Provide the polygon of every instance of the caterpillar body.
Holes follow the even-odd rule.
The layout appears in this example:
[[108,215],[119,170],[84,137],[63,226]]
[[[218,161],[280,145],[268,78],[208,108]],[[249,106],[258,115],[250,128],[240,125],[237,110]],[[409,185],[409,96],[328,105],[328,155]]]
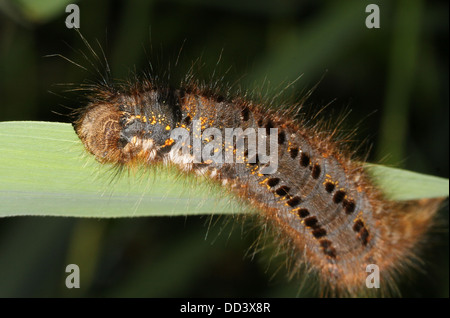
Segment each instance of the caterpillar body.
[[[309,124],[307,120],[295,118],[290,111],[279,112],[268,110],[264,105],[239,98],[225,97],[193,85],[175,89],[157,85],[148,79],[139,83],[115,88],[111,86],[99,86],[91,96],[90,102],[80,113],[74,124],[75,130],[89,152],[101,162],[131,167],[138,165],[169,164],[178,166],[181,171],[204,175],[216,181],[260,210],[260,217],[263,222],[271,224],[278,235],[296,255],[292,261],[295,269],[305,262],[318,272],[322,282],[333,295],[358,295],[366,291],[367,265],[376,264],[380,270],[381,280],[389,284],[408,267],[414,266],[418,247],[431,224],[440,200],[424,200],[412,202],[394,202],[384,199],[383,194],[371,183],[362,166],[345,147],[335,140],[333,135]],[[174,129],[183,128],[193,134],[195,122],[200,122],[202,131],[213,127],[224,133],[225,128],[264,129],[270,134],[271,129],[277,129],[276,142],[277,146],[278,169],[272,173],[264,173],[263,168],[268,165],[260,161],[257,155],[251,154],[246,145],[242,163],[219,163],[212,161],[195,162],[192,146],[187,154],[183,154],[174,146],[178,143],[170,136]],[[224,154],[226,145],[222,142],[220,151]],[[388,289],[396,289],[393,284]]]

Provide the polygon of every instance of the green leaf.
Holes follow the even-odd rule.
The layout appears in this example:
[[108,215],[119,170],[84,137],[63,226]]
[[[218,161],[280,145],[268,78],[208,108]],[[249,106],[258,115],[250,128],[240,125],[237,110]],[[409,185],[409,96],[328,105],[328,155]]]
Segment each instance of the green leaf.
[[65,9],[67,5],[72,3],[76,3],[78,1],[68,0],[41,0],[37,1],[33,0],[16,0],[16,4],[24,16],[29,20],[36,22],[44,22],[49,20],[57,16],[65,14]]
[[112,166],[98,163],[93,156],[87,153],[69,123],[31,122],[0,122],[0,216],[35,215],[89,217],[115,217],[191,215],[198,214],[225,214],[243,212],[248,210],[216,187],[212,187],[193,178],[181,176],[175,170],[163,167],[138,171],[134,174],[120,173]]
[[387,197],[393,200],[412,200],[424,198],[428,198],[447,197],[449,194],[449,180],[447,179],[418,173],[401,169],[393,168],[385,166],[370,164],[366,164],[366,170],[372,178],[373,182],[384,192]]
[[[114,166],[101,164],[96,161],[93,156],[87,153],[70,124],[43,122],[1,122],[0,127],[0,216],[36,215],[84,217],[121,217],[243,213],[253,211],[250,207],[242,204],[235,198],[206,180],[193,177],[181,176],[174,168],[160,167],[139,170],[135,173],[119,172]],[[374,178],[374,182],[381,186],[391,199],[401,200],[448,196],[449,181],[444,179],[376,165],[368,165],[369,172]]]

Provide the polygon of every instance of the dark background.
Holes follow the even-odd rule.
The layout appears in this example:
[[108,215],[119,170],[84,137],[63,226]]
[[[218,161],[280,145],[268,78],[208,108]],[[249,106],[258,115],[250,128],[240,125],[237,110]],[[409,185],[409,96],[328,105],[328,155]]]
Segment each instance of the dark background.
[[[270,98],[302,74],[300,79],[288,88],[277,103],[297,102],[308,90],[319,84],[307,102],[308,109],[313,112],[332,102],[322,116],[326,120],[351,110],[343,129],[358,128],[357,140],[364,140],[363,152],[370,150],[369,160],[448,178],[448,108],[448,2],[416,0],[400,1],[240,1],[182,0],[158,1],[102,1],[78,1],[81,13],[81,33],[100,55],[98,41],[103,49],[115,78],[124,80],[149,69],[150,62],[157,73],[170,73],[169,83],[176,86],[195,60],[200,67],[195,67],[196,77],[208,83],[223,77],[220,85]],[[21,217],[0,220],[0,296],[113,296],[158,297],[309,296],[316,294],[304,290],[298,294],[298,281],[287,282],[284,267],[276,275],[277,261],[269,265],[270,254],[263,253],[252,260],[244,255],[258,233],[241,229],[239,223],[219,221],[208,230],[209,217],[150,218],[105,220]],[[0,120],[69,121],[67,107],[78,108],[83,97],[64,92],[68,84],[99,80],[80,52],[90,53],[77,33],[65,27],[65,7],[70,1],[18,1],[0,1]],[[447,206],[440,213],[443,225],[434,232],[425,255],[425,273],[408,276],[401,286],[403,296],[422,297],[449,297],[448,212]],[[81,265],[81,290],[66,290],[64,267],[70,263]],[[365,28],[365,6],[370,3],[379,4],[381,12],[381,29]],[[88,68],[87,72],[61,58],[44,56],[60,54]],[[90,55],[89,60],[102,70],[102,66]]]

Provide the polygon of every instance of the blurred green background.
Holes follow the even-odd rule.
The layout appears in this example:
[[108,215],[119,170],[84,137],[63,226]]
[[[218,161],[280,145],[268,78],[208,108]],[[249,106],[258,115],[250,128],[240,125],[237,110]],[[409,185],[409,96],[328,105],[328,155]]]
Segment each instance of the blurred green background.
[[[62,1],[0,0],[0,121],[23,120],[69,121],[67,107],[76,108],[81,106],[82,97],[65,92],[58,84],[94,81],[99,78],[60,58],[45,55],[60,54],[94,70],[79,51],[88,52],[77,33],[65,27],[65,5],[77,2],[81,12],[81,32],[98,53],[97,39],[105,52],[115,79],[126,79],[132,73],[150,69],[150,64],[162,74],[171,64],[169,82],[175,86],[193,63],[200,58],[202,67],[195,69],[196,77],[207,82],[223,78],[224,85],[271,97],[302,74],[300,79],[288,88],[280,102],[296,101],[320,81],[307,103],[311,111],[332,102],[322,115],[326,120],[351,109],[344,126],[348,130],[358,126],[357,140],[366,140],[361,152],[370,151],[369,160],[448,178],[449,113],[448,100],[448,2],[416,0],[392,1],[322,1],[312,0],[256,1],[171,0],[167,1]],[[258,233],[232,220],[214,219],[210,228],[209,217],[119,219],[112,220],[21,217],[0,220],[0,297],[93,296],[154,297],[261,296],[268,297],[315,296],[307,290],[299,291],[299,281],[287,281],[284,268],[275,273],[280,264],[276,261],[270,262],[270,253],[260,253],[252,260],[244,255]],[[425,274],[407,275],[401,286],[403,296],[422,297],[449,297],[448,205],[440,211],[441,225],[433,232],[424,254]],[[72,262],[81,267],[81,290],[65,289],[65,266]],[[365,28],[365,6],[370,3],[379,4],[381,12],[381,29]],[[182,47],[178,65],[173,65]]]

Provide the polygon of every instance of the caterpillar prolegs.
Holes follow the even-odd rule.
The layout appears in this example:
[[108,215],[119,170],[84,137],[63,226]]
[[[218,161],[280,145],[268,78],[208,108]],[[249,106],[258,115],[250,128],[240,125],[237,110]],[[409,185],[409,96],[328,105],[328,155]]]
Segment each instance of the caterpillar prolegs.
[[[357,295],[366,291],[367,265],[378,265],[382,281],[389,283],[408,266],[413,266],[417,248],[430,225],[441,200],[427,200],[411,202],[391,202],[383,198],[382,193],[370,181],[363,169],[362,163],[354,159],[352,153],[336,141],[333,135],[309,124],[306,118],[294,118],[293,111],[278,112],[269,110],[264,105],[239,98],[226,98],[193,85],[176,89],[159,86],[146,79],[143,83],[115,88],[102,86],[94,93],[87,107],[83,109],[74,125],[76,132],[86,147],[100,162],[128,166],[162,164],[176,165],[180,170],[203,175],[216,181],[260,210],[260,219],[270,224],[287,246],[295,251],[293,263],[299,265],[305,262],[318,272],[323,283],[335,295]],[[238,152],[238,137],[228,144],[216,136],[227,136],[227,129],[239,129],[243,132],[254,131],[266,150],[275,149],[276,168],[267,170],[272,162],[265,160],[260,152],[252,150],[250,137]],[[222,158],[230,149],[234,162],[199,158],[195,152],[195,138],[204,149],[212,142],[217,146],[208,149],[213,158]],[[188,139],[176,139],[172,133],[178,129],[184,129],[188,134]],[[212,127],[217,134],[203,133]]]

